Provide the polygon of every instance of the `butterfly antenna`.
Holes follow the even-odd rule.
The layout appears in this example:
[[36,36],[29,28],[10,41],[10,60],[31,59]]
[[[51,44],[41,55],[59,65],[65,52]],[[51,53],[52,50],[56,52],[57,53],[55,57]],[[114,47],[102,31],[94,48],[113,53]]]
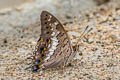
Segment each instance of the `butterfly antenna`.
[[78,44],[78,42],[82,40],[93,28],[87,29],[90,27],[88,26],[87,26],[80,36],[76,43],[77,46]]

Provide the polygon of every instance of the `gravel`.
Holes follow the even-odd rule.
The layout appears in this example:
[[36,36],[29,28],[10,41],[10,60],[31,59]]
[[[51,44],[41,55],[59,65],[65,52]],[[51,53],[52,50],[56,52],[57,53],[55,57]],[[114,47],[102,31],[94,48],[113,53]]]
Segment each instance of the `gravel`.
[[[79,8],[77,4],[76,5],[76,6],[72,4],[72,8],[77,12],[69,13],[70,11],[63,7],[60,7],[60,5],[64,5],[68,3],[61,2],[61,4],[58,4],[59,0],[57,1],[52,2],[48,0],[46,0],[45,4],[44,1],[40,0],[41,1],[37,0],[30,3],[26,3],[20,6],[16,7],[8,8],[0,10],[0,64],[0,79],[3,80],[39,80],[37,79],[46,80],[120,80],[120,18],[119,20],[120,12],[120,2],[116,0],[111,1],[105,4],[99,6],[95,5],[95,3],[90,0],[89,1],[84,4],[86,4],[91,3],[89,5],[85,5],[85,7]],[[38,73],[33,73],[30,69],[26,70],[24,69],[32,64],[32,60],[27,58],[32,55],[36,42],[39,38],[40,32],[40,25],[39,16],[42,10],[47,10],[54,14],[63,24],[66,23],[64,26],[65,29],[68,33],[71,40],[73,46],[77,42],[79,37],[87,25],[88,26],[94,29],[78,42],[79,48],[79,49],[76,56],[71,63],[71,66],[68,66],[63,69],[43,70],[36,72]],[[50,8],[47,6],[51,6]]]

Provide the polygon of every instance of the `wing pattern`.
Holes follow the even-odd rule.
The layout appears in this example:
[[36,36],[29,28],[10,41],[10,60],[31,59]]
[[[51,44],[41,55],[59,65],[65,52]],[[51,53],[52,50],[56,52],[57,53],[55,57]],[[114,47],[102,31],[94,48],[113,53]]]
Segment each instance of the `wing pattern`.
[[64,66],[73,58],[75,54],[74,55],[73,49],[68,36],[62,25],[53,15],[46,11],[43,11],[41,14],[41,34],[36,46],[36,48],[34,54],[34,61],[33,72],[35,72],[39,69],[44,69],[53,68],[59,66]]

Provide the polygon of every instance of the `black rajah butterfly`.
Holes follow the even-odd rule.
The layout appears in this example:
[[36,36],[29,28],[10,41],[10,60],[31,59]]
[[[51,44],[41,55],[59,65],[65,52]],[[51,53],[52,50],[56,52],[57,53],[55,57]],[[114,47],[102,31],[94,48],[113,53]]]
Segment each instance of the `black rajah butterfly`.
[[38,39],[37,44],[35,50],[33,54],[34,57],[33,58],[34,62],[33,60],[33,67],[32,65],[33,72],[39,71],[37,70],[39,69],[43,69],[54,68],[60,66],[64,66],[68,64],[73,58],[75,55],[75,51],[74,53],[73,48],[72,46],[69,38],[68,35],[63,26],[58,20],[59,19],[55,19],[57,18],[55,17],[50,13],[46,11],[42,11],[41,16],[41,34],[39,40]]

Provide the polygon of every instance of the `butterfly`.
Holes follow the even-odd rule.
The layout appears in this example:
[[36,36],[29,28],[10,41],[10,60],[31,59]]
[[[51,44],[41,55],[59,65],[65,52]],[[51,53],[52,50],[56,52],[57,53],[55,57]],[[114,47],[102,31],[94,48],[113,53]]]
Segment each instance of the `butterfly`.
[[74,57],[76,53],[74,52],[75,48],[72,45],[69,38],[67,33],[63,26],[57,18],[47,11],[42,11],[41,16],[41,32],[39,40],[37,42],[37,46],[36,44],[35,51],[33,53],[33,63],[32,70],[33,72],[37,72],[40,69],[44,69],[55,68],[59,66],[65,66],[69,64],[67,63],[71,63],[70,62]]
[[63,26],[57,18],[50,13],[46,11],[42,11],[41,16],[41,34],[39,40],[38,39],[37,44],[35,50],[33,54],[34,55],[33,59],[34,57],[33,66],[34,64],[33,68],[33,72],[39,71],[37,70],[39,69],[43,69],[54,68],[60,66],[64,66],[68,64],[75,55],[74,51],[67,33],[64,28]]

